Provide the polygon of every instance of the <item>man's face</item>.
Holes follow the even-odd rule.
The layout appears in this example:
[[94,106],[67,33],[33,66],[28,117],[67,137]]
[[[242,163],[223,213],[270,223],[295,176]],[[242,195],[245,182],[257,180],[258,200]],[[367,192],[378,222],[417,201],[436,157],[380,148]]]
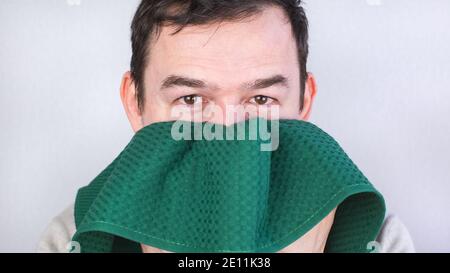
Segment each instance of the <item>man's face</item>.
[[[304,111],[300,111],[300,75],[296,43],[293,36],[290,24],[280,8],[266,8],[262,13],[240,22],[225,22],[213,24],[187,27],[175,35],[171,35],[175,28],[167,26],[163,27],[160,36],[152,41],[144,78],[145,98],[144,110],[140,117],[139,125],[133,126],[135,130],[155,122],[168,121],[182,118],[194,120],[193,116],[213,105],[223,112],[215,112],[207,117],[203,116],[203,121],[229,124],[242,118],[231,117],[226,107],[247,107],[266,113],[275,106],[279,107],[279,119],[301,119],[307,117],[313,95],[310,86],[307,86]],[[186,113],[191,113],[191,116],[174,116],[174,109],[181,110]]]
[[[151,43],[147,66],[144,77],[145,97],[144,112],[139,112],[135,95],[136,89],[129,73],[125,74],[121,89],[121,95],[130,123],[135,131],[153,123],[181,119],[195,120],[202,111],[212,105],[223,110],[219,116],[216,111],[211,115],[201,115],[203,121],[228,124],[244,118],[229,113],[227,107],[248,107],[257,109],[257,114],[270,112],[271,108],[278,107],[279,117],[268,116],[269,118],[292,119],[308,119],[315,93],[315,83],[311,74],[306,83],[303,110],[300,109],[300,75],[296,43],[293,37],[291,26],[280,8],[267,8],[262,13],[239,22],[227,22],[198,26],[187,26],[180,32],[172,36],[173,27],[163,27],[159,37]],[[334,211],[307,234],[280,252],[322,252],[334,218]],[[144,252],[166,252],[149,246],[143,246]],[[174,108],[183,110],[188,116],[174,116]]]

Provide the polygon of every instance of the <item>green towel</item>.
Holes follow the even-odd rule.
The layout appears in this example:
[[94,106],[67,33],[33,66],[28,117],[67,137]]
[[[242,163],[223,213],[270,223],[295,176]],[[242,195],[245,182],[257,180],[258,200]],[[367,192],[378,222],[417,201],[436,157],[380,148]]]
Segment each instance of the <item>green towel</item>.
[[[139,130],[118,157],[89,184],[78,191],[75,206],[76,232],[72,240],[80,243],[81,252],[141,252],[140,243],[174,252],[276,252],[294,242],[316,225],[337,206],[335,220],[326,244],[325,252],[370,252],[366,245],[375,240],[384,219],[385,205],[382,195],[375,189],[332,137],[311,123],[295,120],[268,121],[267,129],[276,137],[273,125],[277,125],[278,143],[275,151],[262,151],[261,146],[269,142],[258,135],[257,139],[251,139],[250,124],[255,119],[228,126],[184,122],[183,126],[193,138],[195,129],[211,129],[219,135],[234,129],[234,138],[230,140],[189,139],[177,140],[173,138],[174,122],[155,123]],[[245,139],[238,139],[240,128],[245,128]],[[266,120],[257,119],[259,125]]]

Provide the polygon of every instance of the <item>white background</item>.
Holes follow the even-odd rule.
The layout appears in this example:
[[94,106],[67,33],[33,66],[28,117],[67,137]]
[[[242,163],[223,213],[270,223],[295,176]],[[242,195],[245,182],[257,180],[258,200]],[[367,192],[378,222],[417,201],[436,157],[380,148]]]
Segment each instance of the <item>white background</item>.
[[[308,0],[305,6],[310,22],[311,50],[308,69],[316,75],[319,88],[312,121],[334,136],[368,177],[385,195],[390,213],[398,214],[410,230],[418,251],[450,251],[450,139],[450,1],[440,0],[421,1],[415,0]],[[120,78],[130,65],[129,25],[138,1],[84,0],[0,0],[0,251],[28,252],[34,250],[40,235],[50,220],[74,200],[77,189],[89,183],[124,147],[133,134],[122,108],[119,96]],[[81,5],[69,5],[80,1]]]

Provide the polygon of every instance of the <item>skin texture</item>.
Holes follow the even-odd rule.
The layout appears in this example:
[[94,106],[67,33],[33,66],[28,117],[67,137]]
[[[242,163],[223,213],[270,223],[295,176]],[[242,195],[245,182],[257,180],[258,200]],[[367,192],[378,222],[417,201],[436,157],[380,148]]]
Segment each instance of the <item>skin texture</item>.
[[[280,8],[268,7],[262,13],[238,22],[224,22],[198,26],[188,26],[175,35],[170,35],[175,29],[164,25],[158,38],[151,41],[148,62],[145,72],[144,81],[146,98],[143,111],[139,110],[136,98],[136,88],[129,72],[124,73],[120,93],[122,102],[132,128],[135,132],[152,123],[182,119],[196,120],[199,113],[204,121],[227,124],[239,121],[249,116],[230,117],[225,108],[231,106],[250,106],[257,109],[256,115],[269,112],[274,106],[279,107],[279,119],[289,119],[308,120],[317,90],[314,76],[310,73],[306,82],[303,108],[300,107],[300,75],[296,45],[289,22]],[[334,219],[334,210],[306,234],[279,252],[323,252],[326,241]],[[166,78],[174,75],[202,81],[203,86],[182,86],[178,85],[161,88]],[[285,78],[287,82],[259,88],[246,88],[259,79],[265,79],[279,75]],[[205,115],[204,111],[211,105],[223,109],[221,114]],[[150,246],[142,246],[143,251],[149,253],[168,252]],[[181,117],[173,115],[173,108],[181,109],[189,114]]]

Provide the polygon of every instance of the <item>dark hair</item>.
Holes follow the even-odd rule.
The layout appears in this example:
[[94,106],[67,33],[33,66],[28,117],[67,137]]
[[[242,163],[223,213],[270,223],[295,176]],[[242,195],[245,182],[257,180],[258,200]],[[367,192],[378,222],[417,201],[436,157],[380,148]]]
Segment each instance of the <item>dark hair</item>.
[[131,38],[132,44],[131,75],[137,90],[136,96],[138,101],[139,109],[142,113],[144,109],[145,94],[144,87],[144,72],[148,62],[150,42],[152,37],[158,37],[163,25],[177,26],[176,30],[172,35],[176,34],[186,26],[191,25],[199,25],[224,21],[235,21],[247,18],[259,13],[266,7],[270,6],[274,6],[282,8],[289,19],[297,45],[298,51],[298,59],[300,67],[300,81],[301,85],[300,96],[301,99],[300,104],[303,108],[304,88],[307,77],[307,73],[306,66],[308,54],[308,22],[304,10],[301,6],[301,0],[142,0],[134,16],[131,27],[132,34]]

